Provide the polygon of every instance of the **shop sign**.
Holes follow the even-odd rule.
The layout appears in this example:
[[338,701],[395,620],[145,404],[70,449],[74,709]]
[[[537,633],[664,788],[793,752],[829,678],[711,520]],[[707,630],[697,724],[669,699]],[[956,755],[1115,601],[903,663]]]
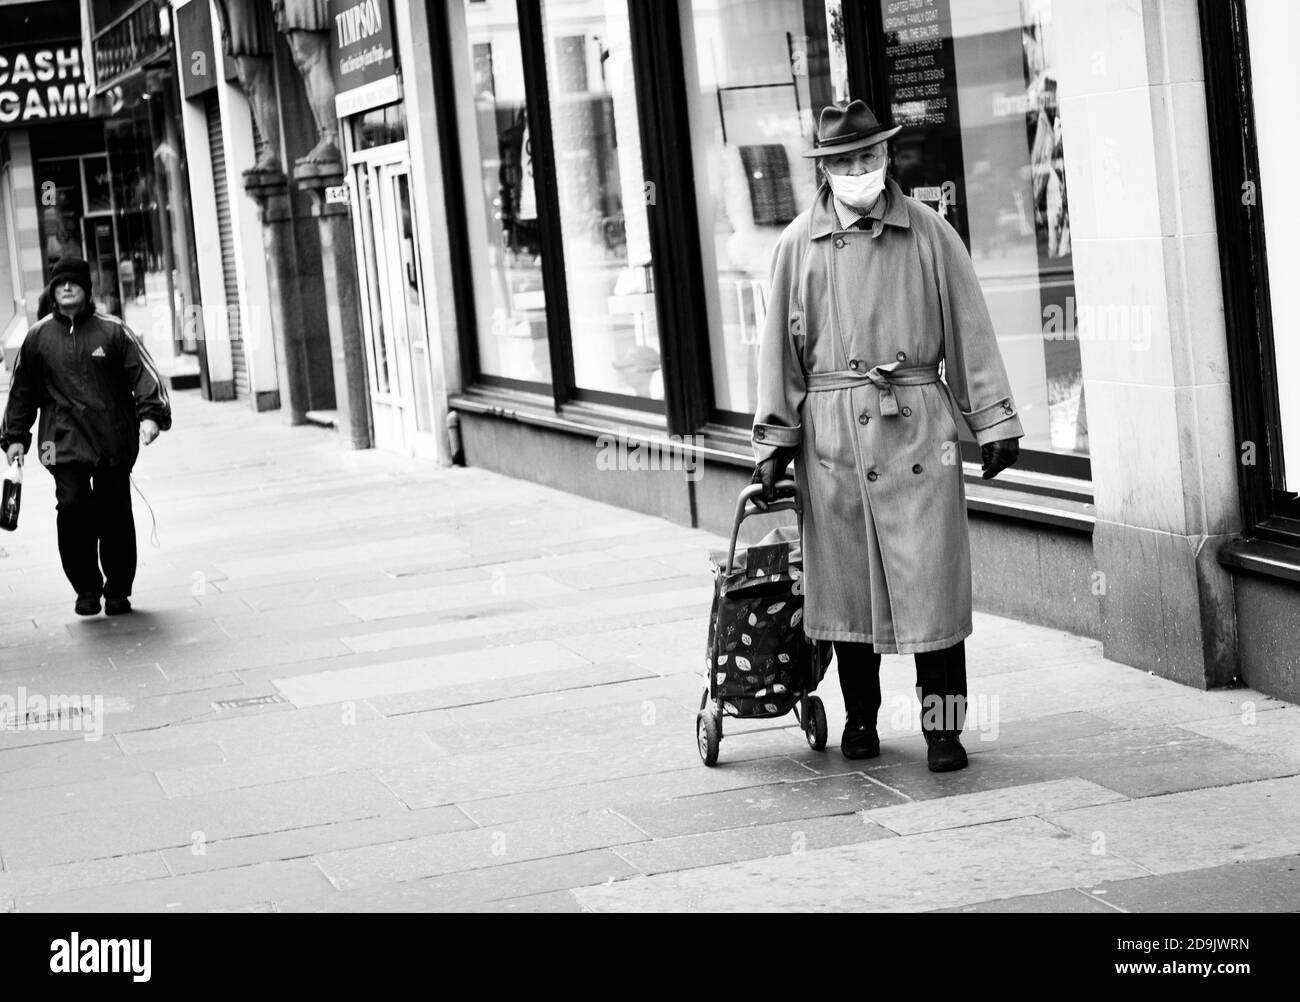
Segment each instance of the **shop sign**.
[[344,117],[395,101],[401,96],[392,12],[390,0],[330,0],[329,6],[333,27],[331,34],[331,60],[336,86],[336,109],[339,116]]
[[0,127],[89,117],[89,95],[82,71],[82,51],[79,39],[61,43],[0,49]]

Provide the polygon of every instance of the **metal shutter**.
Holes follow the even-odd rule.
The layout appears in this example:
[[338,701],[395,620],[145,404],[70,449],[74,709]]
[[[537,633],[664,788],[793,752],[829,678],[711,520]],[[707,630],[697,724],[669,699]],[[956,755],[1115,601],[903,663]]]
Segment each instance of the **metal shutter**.
[[233,236],[231,225],[231,211],[222,131],[217,93],[211,90],[204,98],[219,228],[220,246],[236,397],[246,399],[250,396],[249,379],[242,335],[242,323]]

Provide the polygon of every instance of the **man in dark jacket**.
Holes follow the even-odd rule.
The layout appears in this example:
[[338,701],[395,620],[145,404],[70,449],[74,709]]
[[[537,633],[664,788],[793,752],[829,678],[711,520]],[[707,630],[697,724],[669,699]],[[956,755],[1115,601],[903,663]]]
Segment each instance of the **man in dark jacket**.
[[94,312],[89,265],[84,260],[62,259],[53,269],[49,293],[55,311],[30,329],[22,345],[12,375],[8,403],[0,429],[0,444],[9,462],[20,462],[32,443],[30,429],[40,409],[38,460],[48,467],[56,482],[58,544],[64,571],[77,594],[76,614],[98,615],[102,595],[108,615],[128,613],[137,557],[129,477],[140,448],[171,427],[171,410],[166,386],[144,346],[120,319]]

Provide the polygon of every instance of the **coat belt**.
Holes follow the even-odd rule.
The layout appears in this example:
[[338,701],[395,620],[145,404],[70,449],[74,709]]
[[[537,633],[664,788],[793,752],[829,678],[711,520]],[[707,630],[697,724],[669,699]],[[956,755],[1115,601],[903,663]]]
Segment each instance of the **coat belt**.
[[806,390],[810,392],[844,389],[858,386],[866,382],[878,387],[880,391],[880,412],[882,416],[895,416],[899,414],[899,408],[893,390],[894,386],[906,386],[923,385],[939,382],[940,378],[938,364],[903,367],[897,361],[868,368],[806,374]]

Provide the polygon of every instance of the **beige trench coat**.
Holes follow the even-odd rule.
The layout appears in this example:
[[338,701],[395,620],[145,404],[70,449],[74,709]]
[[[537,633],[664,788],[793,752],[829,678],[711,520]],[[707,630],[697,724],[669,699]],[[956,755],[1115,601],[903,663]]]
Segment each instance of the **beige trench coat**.
[[881,653],[913,653],[947,648],[972,633],[970,552],[957,420],[959,414],[980,444],[1024,435],[986,305],[967,251],[955,231],[930,208],[904,194],[891,178],[868,229],[842,230],[828,187],[823,185],[812,208],[797,217],[782,234],[774,253],[768,310],[759,351],[758,402],[753,434],[755,456],[762,461],[778,446],[797,446],[796,475],[804,514],[805,631],[813,639],[869,642]]

